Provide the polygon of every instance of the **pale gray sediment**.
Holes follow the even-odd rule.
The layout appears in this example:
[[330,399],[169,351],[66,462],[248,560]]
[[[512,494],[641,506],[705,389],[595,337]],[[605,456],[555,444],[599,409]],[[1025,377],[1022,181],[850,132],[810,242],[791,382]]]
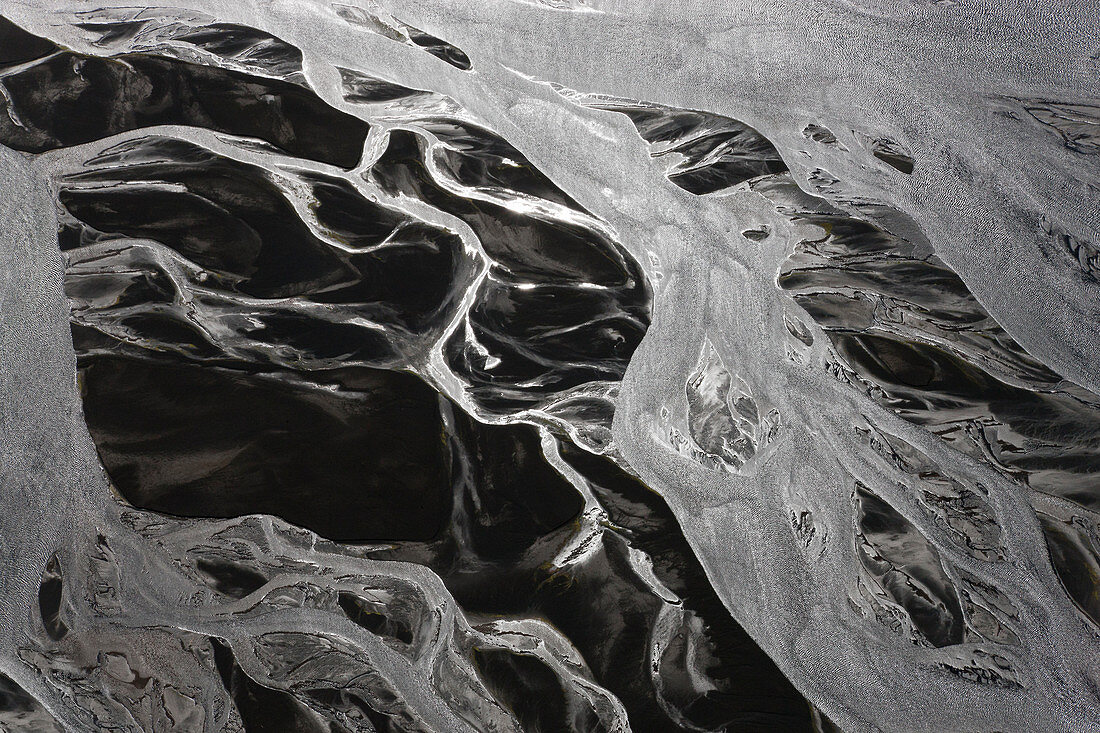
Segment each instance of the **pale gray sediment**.
[[599,2],[190,2],[183,8],[111,8],[100,3],[12,2],[0,11],[0,140],[3,171],[3,474],[0,726],[15,730],[605,730],[1100,731],[1100,329],[1097,49],[1089,34],[1100,14],[1086,4],[1010,8],[926,2],[623,6]]

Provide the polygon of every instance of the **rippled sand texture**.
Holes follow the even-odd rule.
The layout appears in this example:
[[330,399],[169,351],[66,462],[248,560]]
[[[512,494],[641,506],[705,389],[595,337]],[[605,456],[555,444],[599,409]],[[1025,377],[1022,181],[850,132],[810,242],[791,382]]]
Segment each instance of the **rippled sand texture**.
[[1004,11],[945,2],[619,4],[597,0],[467,2],[187,2],[179,7],[17,2],[4,6],[0,27],[0,160],[3,171],[3,511],[0,515],[0,730],[35,731],[1085,731],[1100,730],[1100,206],[1100,49],[1089,34],[1100,14],[1086,5]]

